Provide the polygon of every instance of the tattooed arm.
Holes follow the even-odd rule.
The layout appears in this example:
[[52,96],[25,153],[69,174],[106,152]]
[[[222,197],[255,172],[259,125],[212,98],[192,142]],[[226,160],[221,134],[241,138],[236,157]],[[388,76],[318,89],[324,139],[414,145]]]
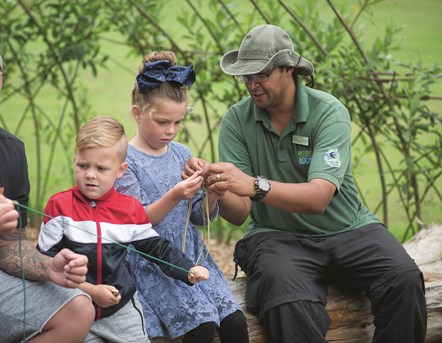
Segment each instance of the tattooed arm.
[[44,255],[38,251],[32,243],[27,240],[24,230],[20,249],[20,231],[17,229],[11,233],[5,234],[0,234],[0,269],[14,276],[21,277],[21,263],[23,263],[23,267],[25,278],[29,280],[42,281],[51,281],[61,286],[72,288],[78,287],[80,283],[85,281],[87,270],[87,257],[83,255],[78,255],[67,249],[63,249],[53,258]]

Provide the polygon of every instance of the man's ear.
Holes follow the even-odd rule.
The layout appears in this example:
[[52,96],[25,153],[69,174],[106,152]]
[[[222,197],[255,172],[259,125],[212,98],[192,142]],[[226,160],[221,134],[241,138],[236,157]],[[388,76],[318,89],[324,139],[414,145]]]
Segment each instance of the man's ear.
[[294,71],[295,68],[293,67],[288,67],[286,71],[289,75],[291,78]]
[[141,119],[141,111],[138,105],[133,105],[131,109],[132,115],[136,122],[139,123],[140,123]]
[[126,162],[122,162],[120,166],[117,174],[117,178],[120,178],[124,173],[127,169],[128,167],[128,163]]

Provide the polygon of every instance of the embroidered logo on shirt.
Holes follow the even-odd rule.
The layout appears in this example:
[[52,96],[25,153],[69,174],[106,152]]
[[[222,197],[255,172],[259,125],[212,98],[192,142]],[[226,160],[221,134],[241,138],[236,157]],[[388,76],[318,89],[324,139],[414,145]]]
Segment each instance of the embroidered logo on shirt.
[[312,151],[306,150],[300,150],[302,151],[298,151],[298,163],[301,165],[310,164],[311,162],[312,155]]
[[329,166],[338,168],[339,167],[341,166],[341,157],[337,149],[335,148],[331,149],[330,149],[325,153],[324,158],[324,160]]

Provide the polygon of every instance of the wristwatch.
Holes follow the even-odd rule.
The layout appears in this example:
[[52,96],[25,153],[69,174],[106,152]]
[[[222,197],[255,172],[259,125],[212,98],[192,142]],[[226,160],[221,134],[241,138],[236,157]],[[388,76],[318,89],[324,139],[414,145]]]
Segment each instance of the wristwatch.
[[249,198],[253,201],[259,201],[265,197],[270,190],[271,189],[271,185],[269,181],[266,177],[262,176],[256,176],[254,184],[254,187],[256,191],[256,194]]

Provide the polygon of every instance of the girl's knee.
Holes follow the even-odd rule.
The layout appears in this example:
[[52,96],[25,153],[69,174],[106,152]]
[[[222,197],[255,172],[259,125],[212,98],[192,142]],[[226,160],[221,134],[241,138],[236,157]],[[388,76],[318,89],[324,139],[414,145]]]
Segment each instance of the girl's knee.
[[247,322],[245,317],[242,311],[238,310],[224,318],[220,323],[219,334],[221,342],[232,343],[247,343],[249,342]]
[[220,324],[220,328],[224,330],[235,330],[238,328],[247,328],[247,324],[246,319],[243,313],[243,312],[239,310],[229,315],[222,320]]
[[212,342],[214,338],[216,330],[216,324],[213,322],[207,322],[199,325],[199,326],[185,334],[182,343],[201,343]]

